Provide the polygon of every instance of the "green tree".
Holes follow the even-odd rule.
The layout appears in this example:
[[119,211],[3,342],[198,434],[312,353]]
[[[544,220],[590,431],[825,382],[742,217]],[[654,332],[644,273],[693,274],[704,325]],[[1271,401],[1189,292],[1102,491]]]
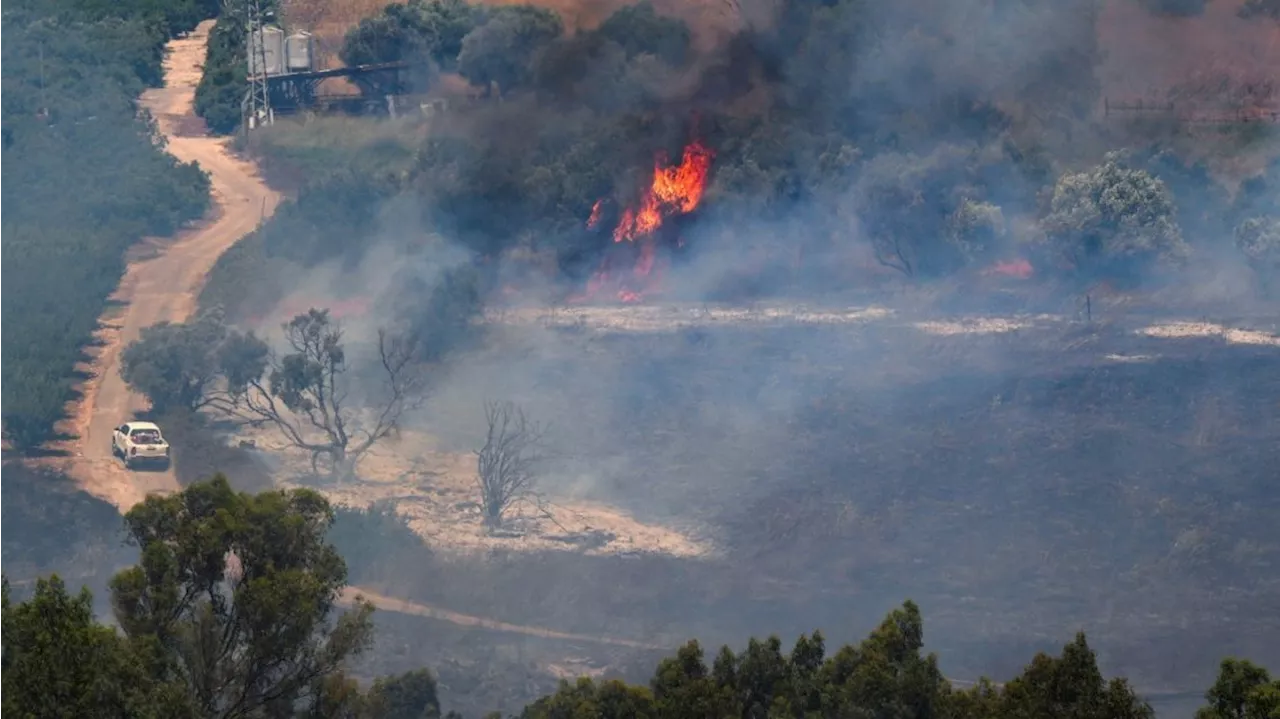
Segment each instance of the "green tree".
[[691,35],[688,27],[683,21],[659,15],[650,0],[643,1],[623,6],[608,17],[595,32],[624,48],[627,58],[631,58],[641,54],[651,54],[674,66],[682,65],[686,60],[690,51]]
[[1280,716],[1280,679],[1272,680],[1267,670],[1246,660],[1227,658],[1221,662],[1219,674],[1214,684],[1205,695],[1207,705],[1196,712],[1196,719],[1275,719]]
[[[586,678],[580,678],[574,683],[562,679],[558,692],[541,698],[524,708],[520,715],[521,719],[653,719],[669,715],[659,713],[650,692],[644,688],[631,686],[619,681],[606,681],[598,683]],[[716,715],[706,714],[701,717],[711,717]]]
[[13,606],[6,577],[3,584],[3,713],[12,717],[120,717],[152,717],[159,719],[196,716],[175,686],[155,682],[125,639],[112,629],[94,621],[91,593],[85,588],[76,596],[70,595],[57,575],[37,581],[33,598]]
[[367,699],[369,716],[381,719],[439,719],[440,709],[435,678],[424,668],[399,675],[377,679],[369,690]]
[[336,603],[348,577],[345,563],[324,536],[334,516],[326,499],[309,490],[274,491],[253,496],[233,491],[225,477],[219,476],[167,497],[150,496],[124,516],[130,537],[141,549],[140,565],[122,572],[112,580],[112,600],[118,622],[146,662],[151,676],[158,682],[178,682],[201,717],[247,717],[276,714],[285,709],[315,703],[320,681],[338,672],[345,661],[362,653],[371,643],[373,606],[361,600],[352,611],[336,614]]
[[1155,714],[1149,705],[1142,701],[1124,679],[1105,680],[1097,666],[1096,657],[1083,634],[1077,634],[1075,640],[1064,647],[1061,658],[1038,654],[1020,676],[1006,684],[998,699],[998,715],[1012,717],[1107,717],[1111,719],[1154,719]]
[[143,329],[139,339],[129,344],[121,354],[120,365],[121,378],[132,388],[150,398],[153,411],[163,413],[175,409],[194,411],[209,403],[211,394],[221,373],[218,363],[218,351],[227,338],[227,331],[219,312],[205,312],[190,323],[162,323]]
[[210,32],[206,48],[206,58],[200,81],[195,91],[194,108],[196,115],[204,119],[210,131],[221,134],[230,134],[238,128],[242,119],[242,105],[248,90],[247,44],[247,26],[240,13],[229,13],[219,18]]
[[362,20],[346,34],[340,54],[341,59],[348,65],[430,60],[446,71],[453,70],[465,36],[482,23],[487,16],[487,9],[463,0],[411,0],[403,4],[390,4],[379,14]]
[[806,719],[817,717],[899,717],[905,719],[1023,719],[1027,718],[1152,719],[1152,711],[1122,679],[1104,680],[1082,635],[1064,648],[1061,658],[1039,654],[1021,675],[1002,687],[984,679],[968,691],[954,691],[938,669],[936,657],[922,654],[923,625],[918,607],[909,601],[889,615],[867,639],[856,645],[846,645],[827,658],[822,634],[801,636],[789,653],[784,653],[778,637],[750,641],[741,654],[723,647],[710,668],[705,662],[702,647],[693,640],[659,663],[648,690],[615,682],[595,683],[587,679],[561,683],[558,691],[527,706],[522,719],[634,718],[689,719],[759,717]]
[[1144,170],[1128,168],[1119,154],[1111,152],[1104,162],[1088,171],[1063,175],[1054,187],[1050,211],[1043,223],[1052,249],[1078,272],[1090,276],[1127,276],[1149,269],[1158,261],[1177,261],[1188,254],[1176,217],[1176,207],[1166,185]]
[[1003,242],[1007,233],[1005,219],[1001,208],[989,202],[975,202],[965,198],[948,219],[948,237],[956,246],[966,259],[973,260],[989,257]]
[[941,146],[928,155],[884,153],[869,161],[855,182],[850,194],[851,208],[881,263],[908,276],[939,276],[958,269],[967,261],[969,251],[988,251],[999,235],[994,226],[998,209],[974,199],[984,196],[984,190],[974,177],[974,170],[981,163],[974,148],[959,146]]
[[[230,3],[225,6],[228,11],[220,14],[209,36],[203,72],[195,93],[194,104],[195,114],[204,119],[208,128],[215,133],[230,134],[240,126],[242,109],[248,90],[248,65],[247,58],[248,24],[243,3]],[[262,0],[262,11],[269,13],[279,13],[279,0]],[[199,0],[206,3],[214,0]]]
[[1273,282],[1280,277],[1280,216],[1253,217],[1242,221],[1235,229],[1234,235],[1236,246],[1257,274],[1264,293],[1270,291]]
[[561,20],[553,11],[531,6],[506,6],[493,11],[488,20],[469,33],[463,40],[457,59],[458,72],[474,84],[486,87],[496,83],[501,93],[527,85],[532,78],[536,60],[542,51],[565,32]]

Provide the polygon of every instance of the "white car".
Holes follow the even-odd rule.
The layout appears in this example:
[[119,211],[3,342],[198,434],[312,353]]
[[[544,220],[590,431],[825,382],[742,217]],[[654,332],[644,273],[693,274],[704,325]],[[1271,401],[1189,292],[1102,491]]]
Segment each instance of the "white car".
[[152,463],[168,467],[170,460],[170,446],[163,437],[159,427],[155,423],[134,421],[123,424],[113,430],[112,441],[112,454],[123,459],[125,466],[130,469],[142,463]]

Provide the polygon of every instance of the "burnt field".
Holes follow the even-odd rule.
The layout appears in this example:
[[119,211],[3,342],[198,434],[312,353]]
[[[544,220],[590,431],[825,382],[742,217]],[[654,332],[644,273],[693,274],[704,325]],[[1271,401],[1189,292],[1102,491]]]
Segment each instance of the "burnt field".
[[[608,502],[646,521],[664,523],[706,539],[717,551],[695,559],[640,553],[591,557],[571,552],[492,552],[484,559],[437,556],[417,569],[400,566],[369,579],[390,594],[480,612],[508,621],[673,645],[693,635],[712,645],[770,632],[790,636],[819,627],[834,641],[851,640],[902,598],[914,598],[926,612],[929,644],[951,677],[1009,676],[1037,649],[1056,647],[1078,629],[1088,632],[1108,671],[1128,675],[1146,692],[1197,690],[1210,680],[1218,658],[1232,653],[1275,664],[1280,635],[1280,498],[1275,490],[1280,452],[1275,423],[1280,407],[1280,350],[1267,333],[1190,336],[1186,328],[1144,329],[1140,323],[1078,323],[1051,319],[912,322],[872,312],[845,321],[691,324],[675,328],[584,321],[511,323],[447,370],[423,425],[443,441],[466,445],[479,397],[510,397],[553,424],[556,453],[539,489],[548,497]],[[597,664],[619,670],[621,660],[600,658]]]

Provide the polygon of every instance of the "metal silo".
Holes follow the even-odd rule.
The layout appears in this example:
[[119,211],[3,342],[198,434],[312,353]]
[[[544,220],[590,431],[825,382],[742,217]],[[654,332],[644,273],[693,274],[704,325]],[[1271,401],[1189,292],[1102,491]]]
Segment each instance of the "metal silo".
[[249,67],[252,75],[260,75],[265,61],[265,75],[279,75],[285,73],[284,43],[285,33],[278,27],[268,25],[251,37]]
[[288,72],[310,72],[313,68],[313,39],[311,34],[305,31],[298,31],[288,36],[285,41],[285,51],[286,65]]

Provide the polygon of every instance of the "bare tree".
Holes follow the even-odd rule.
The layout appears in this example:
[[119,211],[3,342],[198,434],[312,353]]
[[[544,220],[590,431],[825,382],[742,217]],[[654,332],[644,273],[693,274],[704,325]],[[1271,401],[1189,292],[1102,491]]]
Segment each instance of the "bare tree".
[[268,423],[275,426],[291,445],[310,453],[313,472],[322,473],[321,460],[326,461],[325,474],[342,479],[354,474],[356,462],[376,443],[395,432],[404,413],[420,405],[424,398],[421,378],[412,363],[412,343],[379,329],[377,347],[383,386],[382,396],[362,403],[350,402],[350,385],[342,329],[328,317],[328,310],[313,309],[297,316],[284,326],[286,342],[292,351],[277,359],[261,340],[251,334],[237,336],[224,345],[221,361],[228,388],[218,406],[230,415],[254,423]]
[[543,459],[541,450],[546,428],[541,424],[528,419],[522,408],[510,401],[486,402],[484,408],[487,427],[486,443],[477,452],[477,472],[485,523],[492,528],[501,527],[506,512],[512,504],[528,495],[535,483],[537,466]]

